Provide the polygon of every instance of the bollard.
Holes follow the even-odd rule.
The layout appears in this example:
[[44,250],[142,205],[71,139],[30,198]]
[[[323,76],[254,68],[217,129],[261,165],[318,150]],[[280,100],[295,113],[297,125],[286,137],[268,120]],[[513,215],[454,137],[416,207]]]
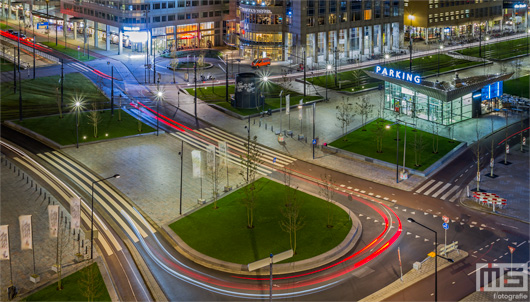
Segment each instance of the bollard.
[[85,249],[85,254],[88,254],[88,246],[86,246]]
[[20,170],[18,170],[18,175],[16,176],[20,176]]
[[50,197],[48,197],[48,205],[50,205]]
[[33,187],[33,180],[31,180],[31,186],[29,187]]
[[26,184],[28,184],[29,180],[29,175],[26,179]]
[[259,127],[261,127],[261,119],[259,122]]
[[42,188],[40,188],[39,192],[39,196],[42,195]]
[[44,192],[44,199],[46,199],[47,195],[46,196],[46,192]]
[[274,132],[273,127],[271,124],[271,132]]
[[256,120],[254,119],[253,121],[253,125],[255,125],[256,124]]
[[265,123],[265,130],[267,130],[267,123]]

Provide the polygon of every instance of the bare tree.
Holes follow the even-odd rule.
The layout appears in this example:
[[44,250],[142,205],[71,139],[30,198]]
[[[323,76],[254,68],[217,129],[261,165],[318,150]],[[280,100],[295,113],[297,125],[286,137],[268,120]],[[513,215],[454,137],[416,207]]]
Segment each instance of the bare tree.
[[383,153],[383,139],[385,134],[387,130],[385,125],[386,123],[384,119],[378,119],[375,124],[375,126],[372,130],[376,143],[376,147],[377,153]]
[[433,153],[436,154],[439,152],[439,125],[436,123],[431,123],[432,131],[432,141]]
[[95,138],[99,137],[98,136],[98,126],[101,121],[102,120],[101,115],[96,102],[92,102],[92,109],[93,110],[89,111],[88,116],[89,123],[93,128],[93,133]]
[[359,113],[361,117],[362,129],[363,127],[362,131],[366,131],[366,125],[369,115],[372,113],[374,105],[369,103],[369,101],[367,97],[366,96],[362,96],[356,103],[357,108]]
[[90,261],[87,266],[81,271],[82,276],[78,282],[81,289],[82,295],[87,298],[88,301],[95,301],[102,293],[105,288],[99,273],[98,265],[94,262],[90,263]]
[[60,97],[59,87],[55,87],[56,105],[57,103],[59,114],[61,119],[63,118],[61,102]]
[[254,216],[254,209],[256,205],[258,194],[263,187],[256,183],[259,166],[263,163],[262,159],[263,155],[257,143],[257,136],[254,136],[254,138],[244,145],[247,149],[247,153],[243,155],[240,155],[241,165],[241,169],[239,173],[247,185],[242,188],[243,195],[243,202],[247,210],[247,228],[253,228]]
[[176,59],[171,60],[170,66],[172,70],[173,76],[173,82],[176,83],[175,75],[176,71],[178,68],[179,63],[179,59],[178,58]]
[[[56,251],[56,262],[54,266],[57,270],[57,275],[58,279],[57,284],[57,290],[63,290],[62,279],[62,265],[67,253],[71,248],[68,227],[66,224],[66,217],[63,218],[63,212],[59,211],[56,218],[58,223],[57,226]],[[59,218],[59,213],[61,214]]]
[[321,178],[319,185],[319,193],[327,202],[326,208],[327,224],[328,229],[333,227],[333,214],[332,209],[333,205],[332,203],[334,199],[335,193],[336,182],[333,178],[331,174],[322,174],[320,178]]
[[303,217],[300,214],[302,204],[298,197],[298,187],[291,187],[290,176],[288,172],[284,174],[285,191],[284,196],[285,201],[283,206],[280,209],[284,219],[280,221],[280,226],[284,232],[289,233],[290,246],[294,253],[296,253],[297,241],[297,233],[305,224]]
[[415,167],[420,167],[421,165],[422,160],[421,159],[424,148],[425,150],[426,145],[424,141],[423,140],[423,135],[418,134],[418,132],[414,132],[414,137],[413,144],[412,142],[415,158]]
[[343,96],[343,100],[336,107],[337,111],[336,116],[338,122],[338,126],[341,127],[342,131],[342,135],[346,134],[348,130],[348,126],[352,123],[356,114],[353,111],[353,107],[351,103],[345,101],[345,99]]
[[357,87],[361,85],[361,80],[363,72],[362,70],[358,69],[354,70],[352,70],[352,75],[354,87]]

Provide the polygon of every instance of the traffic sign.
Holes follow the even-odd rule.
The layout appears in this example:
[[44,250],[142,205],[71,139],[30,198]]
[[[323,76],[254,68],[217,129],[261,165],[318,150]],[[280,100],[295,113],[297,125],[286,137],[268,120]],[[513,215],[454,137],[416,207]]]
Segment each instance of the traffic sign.
[[490,160],[490,167],[494,167],[494,160],[492,157]]
[[526,137],[523,137],[522,144],[524,147],[526,144]]
[[506,153],[509,154],[509,144],[506,144]]
[[436,254],[434,253],[436,252],[432,252],[428,253],[428,256],[432,258],[434,258]]
[[449,217],[448,217],[444,215],[443,217],[442,215],[442,221],[443,219],[444,223],[448,223],[449,221]]
[[479,181],[480,181],[480,172],[477,172],[477,175],[476,180]]
[[449,229],[449,227],[448,223],[443,223],[442,225],[445,230]]
[[273,163],[276,163],[277,158],[275,156],[273,159]]
[[511,254],[513,254],[513,253],[515,250],[515,248],[510,246],[508,246],[508,248]]
[[317,140],[315,139],[313,139],[312,142],[313,145],[316,145],[317,144]]

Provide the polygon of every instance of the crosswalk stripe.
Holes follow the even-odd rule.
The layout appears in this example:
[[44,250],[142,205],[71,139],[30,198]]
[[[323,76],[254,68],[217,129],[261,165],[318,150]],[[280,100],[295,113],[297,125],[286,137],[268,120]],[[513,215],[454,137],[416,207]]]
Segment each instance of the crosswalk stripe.
[[[205,128],[207,129],[202,129],[198,131],[199,133],[203,132],[210,136],[210,138],[214,138],[220,141],[228,141],[228,147],[238,150],[240,152],[246,153],[246,150],[240,149],[241,148],[244,148],[244,144],[239,143],[234,141],[229,138],[224,137],[216,133],[213,133],[208,130],[212,128]],[[290,161],[284,157],[286,156],[273,154],[275,152],[272,152],[268,149],[260,147],[260,151],[262,152],[262,157],[267,159],[270,163],[276,156],[276,164],[286,165],[291,164],[289,163],[293,161]],[[237,149],[236,147],[241,147]]]
[[433,186],[423,193],[424,195],[428,195],[443,183],[444,182],[440,181],[438,182]]
[[436,198],[436,197],[444,191],[451,185],[450,183],[446,183],[443,187],[433,194],[432,197]]
[[[205,134],[219,138],[220,141],[226,141],[234,143],[238,146],[244,146],[247,142],[247,140],[244,140],[238,137],[214,127],[204,128],[195,132],[197,132]],[[279,160],[289,163],[297,159],[274,151],[268,148],[263,147],[259,146],[262,151],[266,151],[263,155],[272,159],[272,158],[276,157],[278,161]]]
[[453,186],[450,190],[443,195],[440,199],[444,200],[448,197],[455,191],[460,187],[458,186]]
[[422,193],[420,192],[422,191],[433,183],[436,180],[431,180],[428,182],[419,189],[414,192],[418,193]]
[[[190,145],[196,148],[198,148],[204,151],[207,151],[207,147],[202,143],[191,139],[185,136],[184,136],[180,133],[171,133],[171,135],[176,137],[179,139],[184,141]],[[242,166],[239,158],[232,154],[229,154],[228,159],[228,161],[235,165],[240,166]],[[267,175],[273,172],[274,171],[270,169],[265,166],[261,165],[257,168],[259,173],[263,175]],[[216,152],[219,156],[219,151],[216,147]]]
[[452,202],[454,202],[461,193],[463,191],[461,190],[459,191],[458,192],[458,193],[453,196],[449,201]]
[[84,71],[91,71],[90,69],[83,65],[78,63],[70,63],[69,65],[74,68],[83,70]]

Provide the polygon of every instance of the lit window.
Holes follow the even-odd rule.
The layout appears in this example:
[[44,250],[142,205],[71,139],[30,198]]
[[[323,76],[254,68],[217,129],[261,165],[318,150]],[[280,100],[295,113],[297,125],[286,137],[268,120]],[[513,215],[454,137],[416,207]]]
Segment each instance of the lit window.
[[364,13],[364,20],[371,20],[372,16],[372,11],[370,10],[365,10]]

